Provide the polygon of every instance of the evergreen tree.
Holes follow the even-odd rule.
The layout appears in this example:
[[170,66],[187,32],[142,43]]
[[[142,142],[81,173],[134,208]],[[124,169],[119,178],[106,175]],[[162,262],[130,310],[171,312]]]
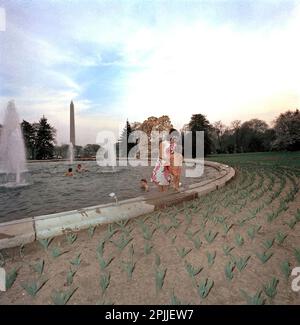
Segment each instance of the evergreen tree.
[[192,133],[192,157],[196,159],[196,131],[204,131],[204,154],[205,156],[211,153],[212,143],[211,137],[211,133],[212,127],[209,122],[204,115],[200,114],[193,114],[189,123],[189,129]]
[[[133,143],[128,143],[128,139],[130,135],[133,131],[131,126],[128,120],[127,120],[124,128],[121,135],[117,145],[117,153],[119,157],[128,157],[129,151],[136,145]],[[127,149],[126,151],[126,147],[127,145]]]
[[22,131],[27,154],[27,158],[30,159],[35,159],[35,147],[36,141],[37,131],[34,125],[24,120],[23,121],[21,124]]
[[53,158],[54,152],[55,133],[56,133],[55,129],[48,123],[47,119],[44,115],[40,120],[37,126],[36,148],[36,159],[49,159]]

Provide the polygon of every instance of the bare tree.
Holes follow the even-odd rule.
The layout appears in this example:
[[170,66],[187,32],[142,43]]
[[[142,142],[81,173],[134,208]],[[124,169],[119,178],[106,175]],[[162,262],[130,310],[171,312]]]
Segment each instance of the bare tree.
[[220,152],[223,152],[223,143],[222,138],[226,130],[226,126],[220,121],[218,121],[213,124],[213,128],[217,136]]

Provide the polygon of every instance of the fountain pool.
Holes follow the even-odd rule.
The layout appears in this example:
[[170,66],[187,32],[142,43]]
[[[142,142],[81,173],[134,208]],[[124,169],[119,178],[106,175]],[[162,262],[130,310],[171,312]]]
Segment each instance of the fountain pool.
[[[10,221],[12,220],[78,209],[105,203],[113,203],[115,200],[108,196],[111,192],[115,193],[118,199],[121,200],[135,197],[146,194],[139,187],[140,178],[146,178],[149,182],[150,188],[149,194],[158,192],[156,186],[149,181],[153,166],[141,167],[118,167],[120,172],[114,173],[102,173],[103,167],[98,166],[95,161],[81,162],[89,171],[82,173],[75,173],[75,177],[67,177],[63,175],[69,167],[76,169],[76,161],[72,166],[67,162],[51,162],[36,162],[26,164],[30,174],[30,185],[20,188],[12,188],[0,187],[0,222]],[[182,186],[185,187],[193,183],[199,182],[208,179],[215,179],[218,175],[218,171],[211,167],[205,166],[203,175],[198,178],[188,178],[184,177],[184,171],[185,167],[183,166]]]

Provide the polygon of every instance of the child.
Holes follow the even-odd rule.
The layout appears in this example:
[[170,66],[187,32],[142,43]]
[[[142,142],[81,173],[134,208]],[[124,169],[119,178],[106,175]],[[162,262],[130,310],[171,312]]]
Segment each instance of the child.
[[78,164],[76,169],[76,173],[77,172],[79,173],[83,171],[82,166],[81,164]]
[[140,181],[140,185],[141,189],[142,189],[146,192],[150,191],[149,190],[149,187],[146,179],[141,179]]
[[183,159],[181,154],[179,152],[175,151],[172,155],[171,153],[170,163],[170,172],[172,176],[173,186],[176,191],[179,191],[179,188],[181,184],[180,181],[182,167],[182,163]]
[[77,171],[79,173],[89,171],[83,166],[85,165],[79,164],[78,164],[76,169],[76,173]]
[[73,171],[73,170],[74,169],[70,168],[69,167],[68,172],[65,173],[65,176],[74,176]]

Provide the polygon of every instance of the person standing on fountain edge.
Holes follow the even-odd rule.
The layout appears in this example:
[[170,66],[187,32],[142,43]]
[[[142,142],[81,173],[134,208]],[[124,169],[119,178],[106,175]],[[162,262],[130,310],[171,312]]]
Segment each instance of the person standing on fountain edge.
[[175,129],[171,129],[169,133],[170,141],[170,147],[168,148],[168,152],[170,156],[170,164],[169,171],[171,175],[171,180],[173,187],[176,191],[179,191],[181,173],[183,160],[182,153],[182,148],[181,146],[177,144],[178,138],[180,136],[179,132]]

